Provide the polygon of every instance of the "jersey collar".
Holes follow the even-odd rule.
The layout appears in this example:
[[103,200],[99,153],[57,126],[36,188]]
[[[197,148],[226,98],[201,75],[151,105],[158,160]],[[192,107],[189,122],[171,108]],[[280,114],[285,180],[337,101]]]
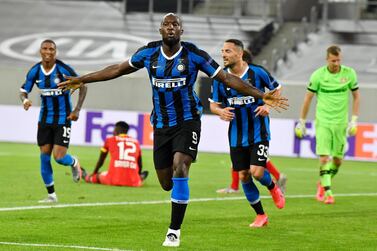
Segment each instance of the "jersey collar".
[[160,48],[162,54],[167,60],[171,60],[173,59],[177,56],[178,56],[180,52],[181,52],[183,47],[181,46],[177,52],[173,55],[170,57],[167,56],[164,52],[162,46]]
[[42,70],[43,74],[47,76],[51,74],[54,70],[56,66],[56,64],[54,64],[50,71],[46,72],[42,64],[40,65],[41,69],[41,72]]
[[231,72],[230,68],[227,68],[227,72],[233,75],[237,76],[242,79],[246,74],[248,72],[249,68],[250,67],[246,67],[243,73],[239,76]]

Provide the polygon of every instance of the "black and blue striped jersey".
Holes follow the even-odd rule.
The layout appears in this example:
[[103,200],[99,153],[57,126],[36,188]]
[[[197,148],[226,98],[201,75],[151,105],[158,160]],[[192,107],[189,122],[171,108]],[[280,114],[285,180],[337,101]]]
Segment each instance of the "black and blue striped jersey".
[[[259,116],[255,117],[255,109],[259,106],[265,105],[262,99],[257,99],[251,96],[246,96],[228,87],[222,83],[215,80],[212,86],[212,93],[211,102],[219,103],[226,107],[234,107],[235,118],[229,124],[228,136],[230,147],[247,147],[262,141],[270,141],[269,117]],[[250,83],[258,89],[264,92],[266,88],[270,90],[281,87],[280,85],[270,74],[267,70],[260,66],[250,64],[240,78]],[[229,72],[228,68],[224,69]]]
[[76,72],[69,66],[57,59],[56,62],[52,69],[48,72],[45,71],[41,62],[34,65],[27,74],[26,79],[20,90],[22,92],[30,93],[35,84],[40,89],[41,107],[39,117],[39,123],[55,125],[60,125],[71,124],[70,120],[67,120],[67,116],[72,112],[72,105],[69,91],[64,92],[58,88],[57,84],[65,80],[63,74],[69,76],[77,76]]
[[221,67],[204,51],[197,48],[194,44],[186,42],[181,42],[181,47],[173,56],[169,57],[164,54],[162,47],[162,41],[154,41],[139,49],[129,60],[129,64],[136,69],[146,68],[148,72],[152,89],[153,106],[153,110],[151,114],[151,123],[157,128],[165,128],[177,125],[184,121],[196,119],[200,119],[203,108],[199,98],[195,92],[194,87],[199,70],[207,74],[208,76],[213,77],[221,70]]

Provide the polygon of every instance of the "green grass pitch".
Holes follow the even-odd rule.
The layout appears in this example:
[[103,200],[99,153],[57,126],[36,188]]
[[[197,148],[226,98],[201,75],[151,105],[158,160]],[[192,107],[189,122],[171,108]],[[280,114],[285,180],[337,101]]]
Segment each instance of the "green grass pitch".
[[[252,229],[248,227],[255,215],[242,193],[231,195],[217,195],[214,190],[230,185],[230,160],[227,154],[199,153],[198,163],[192,164],[190,172],[190,201],[181,232],[181,246],[177,250],[339,250],[377,250],[377,163],[345,161],[333,183],[336,201],[335,205],[325,205],[317,202],[314,198],[318,176],[318,162],[314,159],[272,157],[272,159],[278,168],[288,175],[286,208],[280,210],[275,207],[266,189],[258,184],[263,197],[262,202],[269,217],[269,226],[259,229]],[[70,169],[53,163],[56,190],[61,208],[29,208],[33,206],[41,206],[36,202],[47,195],[39,171],[39,150],[37,146],[29,144],[0,143],[0,250],[83,250],[91,248],[98,250],[172,250],[161,246],[170,220],[170,192],[164,192],[159,186],[152,162],[152,151],[143,150],[144,169],[151,172],[144,186],[140,188],[114,187],[72,182]],[[79,157],[82,165],[88,170],[92,170],[98,158],[99,148],[71,146],[69,152]],[[87,206],[76,206],[87,202]]]

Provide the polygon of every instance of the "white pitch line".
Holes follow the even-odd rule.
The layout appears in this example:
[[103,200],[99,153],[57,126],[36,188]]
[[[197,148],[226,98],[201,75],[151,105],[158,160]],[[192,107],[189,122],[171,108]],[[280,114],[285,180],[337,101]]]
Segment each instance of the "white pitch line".
[[113,251],[132,251],[130,250],[126,250],[114,248],[106,248],[94,247],[86,246],[68,245],[49,244],[27,243],[23,243],[11,242],[0,242],[0,245],[4,245],[21,246],[41,247],[45,247],[64,248],[79,249],[94,250]]
[[[105,202],[89,203],[67,204],[56,204],[50,205],[30,206],[16,207],[4,208],[0,208],[0,212],[3,211],[19,211],[39,209],[63,208],[76,207],[108,206],[119,205],[138,205],[161,204],[166,204],[172,202],[169,200],[158,200],[156,201],[141,201],[119,202]],[[231,197],[206,198],[196,198],[190,199],[190,202],[200,202],[219,201],[242,200],[246,197]],[[347,197],[368,196],[377,196],[377,193],[350,193],[348,194],[335,194],[336,197]],[[313,198],[316,196],[311,194],[309,195],[287,195],[284,197],[293,199],[300,198]],[[266,199],[271,199],[271,196],[260,196],[261,198]]]

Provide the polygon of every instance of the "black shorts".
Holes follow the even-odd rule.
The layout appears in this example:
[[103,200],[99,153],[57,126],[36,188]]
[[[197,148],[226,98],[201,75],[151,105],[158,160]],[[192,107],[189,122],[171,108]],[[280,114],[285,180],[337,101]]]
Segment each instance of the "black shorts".
[[173,162],[173,157],[175,152],[181,152],[191,156],[194,161],[197,155],[199,140],[200,142],[201,124],[201,120],[190,120],[182,122],[180,125],[168,128],[154,128],[154,145],[153,152],[154,164],[156,169],[162,169],[167,168],[172,166]]
[[39,146],[46,145],[46,144],[57,145],[63,146],[68,148],[70,140],[71,127],[72,126],[68,124],[66,125],[53,125],[43,124],[39,123],[38,126],[37,141]]
[[269,143],[270,142],[266,141],[256,143],[251,146],[247,147],[230,147],[230,153],[233,169],[234,171],[248,170],[252,164],[253,165],[265,167],[267,162],[268,154]]

